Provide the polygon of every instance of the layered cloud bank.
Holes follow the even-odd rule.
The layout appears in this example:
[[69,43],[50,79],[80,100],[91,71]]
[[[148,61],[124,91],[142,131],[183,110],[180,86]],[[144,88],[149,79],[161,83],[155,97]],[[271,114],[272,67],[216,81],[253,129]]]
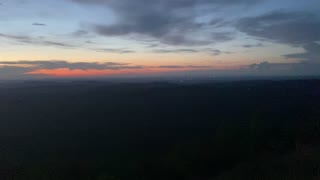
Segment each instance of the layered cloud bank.
[[[72,76],[107,76],[137,74],[150,74],[172,72],[191,72],[209,76],[219,74],[287,75],[313,75],[317,73],[320,62],[320,0],[314,0],[303,1],[297,0],[147,0],[58,0],[54,1],[46,0],[41,1],[23,0],[2,0],[0,7],[0,62],[0,74],[2,79],[9,78],[61,76],[65,77]],[[36,60],[31,59],[71,59],[72,63],[68,61]],[[87,59],[97,59],[96,63],[88,62]],[[19,59],[30,59],[30,61],[19,61]],[[109,58],[113,62],[104,62]],[[220,67],[228,67],[222,71]]]
[[137,75],[146,75],[163,73],[170,72],[176,72],[198,70],[204,70],[213,68],[208,66],[180,66],[178,65],[174,66],[170,65],[166,66],[140,66],[123,63],[108,62],[102,63],[92,62],[94,63],[82,62],[72,62],[52,60],[53,61],[0,61],[0,75],[2,79],[8,76],[17,78],[21,78],[25,76],[32,77],[98,77],[107,77],[120,75],[124,76]]
[[167,76],[178,77],[184,76],[188,78],[197,77],[209,78],[226,77],[233,76],[239,78],[243,76],[258,76],[256,77],[265,76],[320,76],[320,65],[311,63],[274,63],[264,62],[257,64],[252,64],[231,69],[221,69],[210,66],[197,66],[193,65],[183,66],[178,65],[156,66],[140,66],[121,63],[110,62],[102,63],[73,62],[61,61],[4,61],[0,63],[0,79],[17,79],[40,78],[70,78],[97,77],[101,78],[118,77],[132,77],[132,75],[139,77],[146,77],[150,76],[157,77],[163,77]]

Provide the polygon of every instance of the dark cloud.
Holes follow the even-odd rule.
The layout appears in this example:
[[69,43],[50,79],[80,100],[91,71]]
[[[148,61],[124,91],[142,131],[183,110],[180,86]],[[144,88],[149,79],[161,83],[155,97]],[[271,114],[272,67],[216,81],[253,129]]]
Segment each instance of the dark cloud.
[[162,54],[171,53],[196,53],[205,52],[210,54],[216,56],[223,54],[229,54],[232,52],[218,50],[218,49],[203,48],[200,48],[196,49],[156,49],[151,52],[158,53],[164,53]]
[[226,19],[220,18],[213,18],[207,25],[218,28],[219,27],[225,26],[227,23],[225,20]]
[[36,44],[40,43],[42,45],[56,46],[61,47],[75,47],[73,46],[72,45],[60,42],[50,41],[44,40],[46,41],[35,42]]
[[228,32],[214,32],[216,33],[212,33],[211,36],[212,40],[215,42],[219,42],[228,41],[234,39],[234,33]]
[[31,25],[36,26],[46,26],[46,24],[42,23],[34,23]]
[[212,55],[218,56],[218,55],[222,54],[222,51],[214,49],[212,50],[210,50]]
[[194,65],[186,66],[172,65],[168,66],[158,66],[158,68],[163,68],[174,69],[189,68],[197,68],[195,69],[200,68],[200,69],[213,68],[210,66],[192,66]]
[[259,43],[255,44],[246,44],[241,47],[248,48],[253,48],[257,47],[261,47],[264,45],[262,43]]
[[315,59],[318,54],[318,46],[313,42],[320,41],[320,19],[316,15],[308,13],[298,12],[282,12],[278,11],[255,17],[245,18],[239,21],[236,26],[237,29],[251,36],[279,43],[287,44],[293,46],[303,47],[306,51],[306,53],[294,54],[290,55],[286,55],[286,57],[302,58],[305,60]]
[[233,52],[226,51],[222,51],[217,49],[213,49],[207,48],[208,49],[203,49],[203,51],[207,52],[212,55],[217,56],[223,54],[230,54]]
[[280,12],[274,12],[264,15],[256,17],[246,18],[240,20],[236,27],[241,31],[246,33],[249,35],[270,40],[277,42],[289,44],[294,45],[301,45],[320,40],[320,21],[315,15],[307,13],[298,13],[294,12],[288,13],[278,11]]
[[84,30],[80,30],[73,32],[72,35],[77,37],[86,36],[90,33],[89,32]]
[[170,14],[165,15],[163,12],[159,12],[159,14],[155,14],[154,12],[151,14],[139,15],[136,19],[128,20],[133,22],[122,22],[118,24],[110,25],[94,25],[94,31],[101,35],[106,36],[117,36],[133,34],[148,36],[157,39],[162,43],[173,45],[186,45],[190,46],[195,45],[205,45],[211,43],[206,40],[202,40],[191,38],[185,35],[190,31],[199,27],[197,23],[189,22],[189,19],[181,17],[170,16]]
[[[93,26],[94,31],[99,34],[105,36],[121,36],[133,34],[153,37],[163,43],[173,45],[205,45],[211,43],[212,39],[208,40],[202,40],[192,36],[191,32],[195,32],[206,24],[198,23],[194,20],[200,15],[195,12],[195,8],[202,6],[203,7],[215,9],[218,7],[224,7],[236,5],[249,5],[262,0],[203,0],[120,0],[72,0],[72,1],[85,4],[105,5],[113,10],[117,17],[118,21],[114,24],[110,25],[98,24]],[[230,37],[221,34],[217,34],[213,39],[223,40],[230,40]],[[212,27],[214,22],[210,23]]]
[[202,40],[190,39],[188,36],[184,35],[183,36],[183,31],[182,34],[173,34],[163,36],[160,40],[160,42],[165,43],[163,44],[174,45],[188,46],[192,46],[207,45],[211,43],[211,41],[209,40]]
[[316,76],[320,75],[320,65],[319,63],[309,62],[289,63],[271,63],[267,61],[265,61],[260,63],[256,64],[249,65],[249,72],[255,75],[273,75],[284,76],[282,75],[289,76]]
[[22,79],[26,77],[25,73],[28,71],[27,68],[22,67],[10,66],[0,66],[0,79],[8,80],[13,79]]
[[286,58],[290,58],[306,60],[311,61],[320,61],[320,45],[316,43],[312,43],[305,45],[302,47],[306,50],[305,51],[304,53],[296,53],[292,54],[284,55]]
[[85,62],[71,62],[54,60],[48,61],[28,61],[23,60],[19,61],[0,61],[0,79],[7,79],[5,80],[14,79],[37,78],[42,78],[46,76],[42,75],[33,75],[27,73],[41,69],[55,69],[66,68],[72,70],[88,70],[92,69],[97,70],[110,70],[133,69],[141,69],[145,66],[136,66],[124,63],[107,62],[103,63],[91,62],[93,63]]
[[93,63],[87,62],[71,62],[56,60],[52,60],[54,61],[0,61],[0,65],[3,65],[7,67],[17,67],[17,65],[23,66],[26,65],[32,65],[24,67],[27,69],[56,69],[61,68],[76,69],[80,69],[84,70],[89,69],[96,69],[100,70],[105,69],[115,70],[120,69],[126,69],[131,68],[129,69],[136,68],[140,68],[142,67],[135,66],[131,66],[128,64],[123,63],[107,62],[103,63],[91,62]]
[[171,66],[173,65],[167,66],[143,66],[131,65],[127,63],[106,62],[102,63],[94,62],[70,62],[61,60],[41,61],[30,61],[22,60],[20,61],[0,61],[0,68],[9,69],[20,69],[22,73],[23,72],[26,72],[31,70],[40,69],[52,69],[67,68],[72,70],[77,69],[86,70],[90,69],[101,70],[110,70],[131,69],[156,68],[178,68],[176,69],[185,68],[208,68],[211,66],[192,66],[194,65],[186,66]]
[[0,37],[9,39],[16,40],[23,42],[29,42],[33,40],[29,37],[27,36],[12,35],[8,34],[4,34],[0,33]]
[[130,53],[134,53],[136,52],[131,50],[125,49],[120,49],[106,48],[102,48],[100,49],[94,49],[98,52],[102,52],[113,53],[126,54]]
[[130,69],[132,70],[155,69],[190,69],[188,68],[195,69],[205,69],[212,68],[209,66],[195,66],[191,65],[187,66],[175,66],[171,65],[165,66],[167,65],[161,66],[143,66],[133,65],[126,63],[106,62],[102,63],[94,62],[91,63],[87,62],[70,62],[61,60],[39,61],[30,61],[23,60],[19,61],[0,61],[0,79],[15,79],[34,78],[38,78],[47,77],[44,75],[33,75],[29,73],[32,72],[43,69],[48,70],[62,69],[77,70],[115,70],[113,71],[122,70],[126,70]]
[[142,8],[138,6],[143,6],[141,5],[149,6],[159,6],[163,8],[170,9],[182,8],[186,8],[201,4],[208,5],[225,5],[246,4],[250,4],[262,1],[260,0],[227,0],[229,1],[223,0],[152,0],[154,1],[146,0],[123,0],[120,2],[117,0],[71,0],[71,1],[83,3],[93,4],[97,4],[101,5],[104,4],[109,6],[122,7],[126,7],[132,5],[134,5],[131,7],[138,8]]
[[[76,69],[86,70],[90,69],[101,70],[141,69],[160,69],[158,68],[167,69],[183,69],[188,70],[189,68],[188,74],[194,76],[199,76],[199,75],[207,77],[210,76],[222,76],[220,77],[235,76],[239,77],[242,76],[255,76],[259,77],[264,76],[307,76],[320,75],[320,63],[271,63],[267,61],[261,62],[263,63],[249,65],[245,68],[229,70],[215,70],[213,66],[197,66],[191,65],[187,66],[175,65],[151,66],[137,66],[124,63],[107,62],[105,63],[93,63],[75,62],[73,63],[65,61],[18,61],[14,62],[10,61],[2,61],[0,64],[0,79],[7,79],[5,80],[13,79],[36,78],[48,77],[44,75],[33,75],[27,73],[42,69],[48,69],[67,68],[71,70]],[[180,71],[169,73],[169,74],[173,75],[175,74],[179,74]],[[168,72],[164,74],[159,74],[159,76],[168,75]]]
[[90,40],[88,40],[84,42],[87,44],[94,44],[96,43]]
[[165,53],[163,54],[168,53],[196,53],[200,51],[193,49],[156,49],[151,52],[158,53]]
[[20,43],[27,44],[42,45],[49,46],[53,46],[66,48],[67,47],[71,48],[72,47],[76,47],[74,46],[66,43],[53,41],[48,40],[44,40],[44,39],[40,37],[41,38],[36,38],[28,36],[23,35],[23,36],[18,35],[4,34],[0,33],[0,38],[5,38],[7,39],[16,41]]
[[250,69],[255,70],[267,70],[271,68],[272,67],[271,63],[267,62],[269,61],[265,61],[257,64],[252,64],[248,67],[250,67]]

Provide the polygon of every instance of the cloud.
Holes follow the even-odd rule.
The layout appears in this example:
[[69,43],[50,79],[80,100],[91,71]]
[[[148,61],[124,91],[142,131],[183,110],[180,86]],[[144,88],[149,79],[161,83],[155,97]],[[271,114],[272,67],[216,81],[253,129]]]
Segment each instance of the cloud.
[[264,75],[293,76],[319,76],[320,74],[320,64],[318,63],[308,62],[288,63],[271,63],[267,61],[266,61],[256,64],[252,64],[248,66],[250,72],[256,75]]
[[23,60],[19,61],[0,61],[0,68],[17,67],[18,67],[22,69],[56,69],[65,68],[73,70],[75,69],[86,70],[90,69],[101,70],[106,70],[106,69],[110,70],[131,69],[155,68],[207,68],[210,66],[196,66],[192,65],[186,66],[177,66],[179,65],[174,66],[170,65],[171,66],[143,66],[131,65],[127,63],[106,62],[102,63],[94,62],[69,62],[61,60],[41,61],[28,61]]
[[265,61],[261,63],[249,65],[243,68],[223,69],[217,69],[213,66],[204,66],[188,65],[184,66],[180,65],[145,66],[129,65],[131,64],[110,62],[100,63],[69,62],[65,61],[2,61],[0,64],[0,79],[26,79],[35,78],[58,77],[102,77],[117,76],[128,77],[132,75],[148,75],[165,76],[169,75],[173,77],[176,75],[187,75],[191,77],[245,77],[250,76],[254,77],[267,76],[313,76],[320,75],[320,63],[309,63],[305,62],[301,63],[272,63]]
[[61,60],[41,61],[28,61],[22,60],[20,61],[0,61],[0,79],[21,79],[26,78],[54,76],[66,77],[70,76],[75,77],[93,76],[114,75],[142,74],[147,74],[168,72],[185,71],[207,69],[211,66],[196,66],[192,65],[186,66],[175,66],[171,65],[157,66],[145,66],[133,65],[125,63],[107,62],[102,63],[94,62],[91,63],[87,62],[69,62]]
[[217,56],[223,53],[222,51],[214,49],[210,50],[212,55],[213,55]]
[[262,0],[227,0],[229,1],[221,0],[155,0],[151,1],[147,0],[124,0],[120,2],[116,0],[70,0],[72,1],[82,3],[92,4],[105,5],[119,7],[127,7],[132,5],[133,7],[137,7],[142,5],[154,7],[155,6],[160,6],[163,8],[171,9],[192,7],[196,5],[218,5],[222,6],[240,4],[250,4],[259,2]]
[[221,42],[228,41],[234,39],[234,33],[228,32],[213,32],[215,33],[211,33],[211,37],[214,42]]
[[[165,44],[190,46],[197,45],[206,45],[214,42],[214,40],[223,41],[231,40],[231,38],[225,34],[215,34],[208,42],[208,38],[202,39],[198,38],[198,36],[192,36],[193,32],[201,31],[205,36],[204,31],[200,30],[200,28],[208,24],[196,22],[196,18],[208,14],[208,12],[196,13],[198,7],[202,7],[214,9],[220,8],[254,4],[254,3],[262,1],[260,0],[198,0],[129,0],[73,0],[71,1],[84,4],[105,6],[112,9],[116,16],[117,22],[111,25],[101,24],[97,24],[93,25],[93,30],[98,34],[104,36],[113,36],[140,35],[154,38]],[[208,23],[211,27],[218,24],[218,22]],[[210,30],[214,33],[214,28]],[[213,14],[214,11],[209,11]]]
[[162,36],[159,40],[160,40],[160,42],[165,44],[177,46],[196,46],[207,45],[211,43],[212,43],[212,41],[206,40],[202,40],[192,39],[187,36],[188,35],[182,35],[184,34],[188,34],[185,32],[181,32],[182,34],[170,34]]
[[46,26],[46,24],[42,23],[34,23],[31,25],[36,26]]
[[255,44],[246,44],[241,47],[248,48],[253,48],[257,47],[261,47],[264,45],[262,43],[259,43]]
[[319,47],[314,43],[320,40],[320,19],[314,14],[303,12],[284,12],[276,11],[274,12],[255,17],[250,17],[241,19],[237,24],[236,27],[240,31],[252,36],[266,40],[279,43],[287,44],[291,46],[296,46],[304,48],[307,52],[300,54],[285,55],[286,57],[301,58],[305,60],[313,60],[319,55],[317,52]]
[[272,64],[267,61],[265,61],[257,64],[253,64],[249,65],[250,69],[255,70],[269,70],[272,66]]
[[30,42],[31,40],[31,38],[27,36],[23,36],[15,35],[4,34],[0,33],[0,37],[9,39],[16,40],[23,42]]
[[206,49],[204,49],[201,51],[207,52],[212,55],[215,56],[217,56],[223,54],[231,54],[232,52],[227,51],[223,51],[216,49],[204,48]]
[[21,79],[26,78],[25,72],[26,73],[27,72],[27,68],[23,67],[11,66],[1,66],[0,64],[0,79],[8,80],[13,79]]
[[158,53],[165,53],[163,54],[168,53],[197,53],[200,51],[193,49],[156,49],[151,52]]
[[265,39],[287,44],[294,45],[301,45],[320,40],[320,20],[313,14],[306,13],[300,12],[283,12],[278,11],[255,17],[245,18],[239,21],[236,26],[239,30],[248,34],[249,35],[254,36]]
[[38,69],[25,73],[27,75],[43,76],[56,77],[91,77],[106,76],[106,75],[110,76],[126,74],[137,73],[142,71],[143,73],[143,69],[120,69],[116,70],[110,69],[89,69],[85,70],[81,69],[58,68],[59,69]]
[[303,47],[305,50],[305,52],[303,53],[297,53],[284,55],[284,57],[288,58],[299,59],[311,61],[320,61],[320,45],[316,43],[311,43],[303,46]]
[[174,69],[189,68],[203,69],[212,68],[212,66],[196,66],[192,65],[188,66],[171,65],[166,65],[168,66],[159,66],[155,68],[159,68]]
[[19,43],[28,44],[40,45],[51,46],[61,47],[65,48],[67,47],[71,48],[72,47],[76,47],[72,45],[66,43],[53,41],[47,40],[45,40],[41,38],[36,38],[28,36],[22,35],[24,36],[18,35],[4,34],[0,33],[0,38],[3,38],[19,42]]
[[211,20],[207,25],[214,27],[217,27],[215,28],[225,26],[227,23],[223,18],[215,18],[211,19]]
[[211,55],[216,56],[223,54],[229,54],[232,52],[226,51],[222,51],[217,49],[205,48],[200,48],[196,49],[155,49],[151,51],[154,53],[168,54],[171,53],[201,53],[203,52],[211,54]]
[[27,66],[26,70],[27,69],[56,69],[62,68],[75,69],[79,69],[83,70],[90,69],[114,69],[112,70],[120,69],[124,69],[131,68],[129,69],[136,68],[143,68],[140,66],[131,66],[125,63],[105,62],[106,63],[90,62],[70,62],[59,60],[53,60],[51,61],[0,61],[0,65],[2,65],[7,67],[20,65],[21,66],[30,65],[32,66]]
[[[163,15],[161,11],[159,14],[155,14],[149,15],[150,14],[140,15],[137,19],[127,20],[132,21],[131,23],[127,22],[123,22],[118,24],[110,25],[94,25],[93,28],[96,33],[100,35],[107,36],[120,36],[133,34],[140,35],[148,36],[157,39],[162,43],[172,45],[185,45],[189,46],[200,45],[206,45],[210,43],[206,40],[197,39],[191,38],[186,35],[189,31],[197,29],[199,26],[198,24],[191,22],[186,18],[180,17],[172,17],[168,14],[169,15]],[[179,33],[176,31],[180,31]]]
[[79,30],[74,32],[73,31],[72,35],[77,37],[81,37],[86,36],[90,33],[89,32],[84,30]]
[[99,49],[94,49],[98,52],[102,52],[113,53],[126,54],[130,53],[134,53],[136,52],[131,50],[125,49],[123,49],[119,48],[121,49],[106,48],[101,48]]
[[124,63],[108,62],[101,63],[95,62],[90,63],[88,62],[69,62],[61,60],[41,61],[28,61],[22,60],[20,61],[0,61],[0,79],[19,79],[40,77],[49,76],[67,76],[69,72],[69,76],[84,76],[95,75],[120,74],[126,71],[131,71],[144,69],[144,66],[137,66]]

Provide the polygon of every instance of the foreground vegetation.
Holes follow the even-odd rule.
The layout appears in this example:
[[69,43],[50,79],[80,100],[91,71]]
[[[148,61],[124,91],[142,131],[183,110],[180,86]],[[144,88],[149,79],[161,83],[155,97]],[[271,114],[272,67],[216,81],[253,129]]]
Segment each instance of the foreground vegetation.
[[193,84],[145,83],[119,84],[96,82],[35,82],[11,84],[0,87],[0,179],[7,180],[110,180],[177,179],[196,180],[200,179],[225,180],[241,179],[246,180],[275,180],[279,179],[292,180],[312,180],[319,179],[320,165],[320,80],[302,80],[300,81],[257,81]]

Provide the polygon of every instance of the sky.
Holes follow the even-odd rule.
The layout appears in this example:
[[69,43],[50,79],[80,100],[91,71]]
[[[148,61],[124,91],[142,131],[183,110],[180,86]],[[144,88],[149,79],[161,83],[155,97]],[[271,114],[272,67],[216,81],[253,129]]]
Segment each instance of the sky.
[[60,77],[80,77],[151,76],[159,75],[174,76],[202,76],[207,77],[248,75],[267,76],[291,75],[293,76],[320,75],[320,0],[314,0],[169,0],[21,0],[0,0],[0,79],[14,79]]

